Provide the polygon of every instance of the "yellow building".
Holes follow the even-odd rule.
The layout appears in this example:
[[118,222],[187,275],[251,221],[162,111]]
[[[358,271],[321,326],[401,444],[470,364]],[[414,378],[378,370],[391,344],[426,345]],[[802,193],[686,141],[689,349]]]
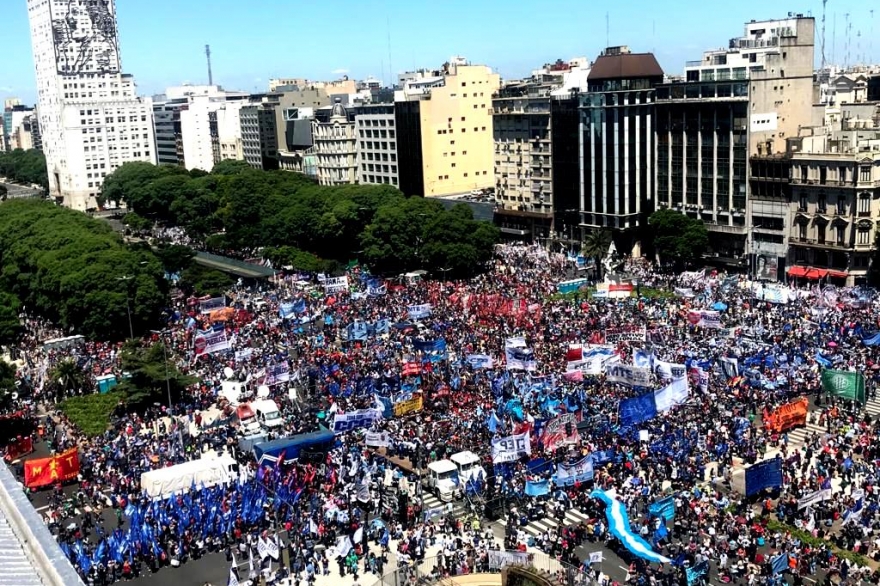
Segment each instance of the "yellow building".
[[438,71],[420,74],[406,82],[403,88],[396,93],[395,103],[401,191],[409,195],[432,197],[460,194],[494,186],[494,149],[491,107],[493,94],[500,86],[500,76],[486,66],[469,64],[461,59],[454,59]]

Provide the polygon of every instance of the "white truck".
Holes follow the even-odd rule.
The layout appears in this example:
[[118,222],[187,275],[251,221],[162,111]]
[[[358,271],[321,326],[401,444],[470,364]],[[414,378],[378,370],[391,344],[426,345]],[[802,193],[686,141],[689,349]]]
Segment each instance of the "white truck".
[[252,402],[251,407],[256,415],[257,420],[264,429],[271,429],[281,427],[284,422],[280,411],[275,401],[267,399]]
[[444,459],[439,461],[431,462],[427,465],[428,471],[426,476],[424,482],[429,491],[442,501],[447,503],[460,498],[462,494],[461,487],[458,477],[458,467],[452,461]]
[[456,465],[459,479],[463,485],[469,480],[476,481],[479,477],[485,481],[486,475],[481,463],[480,459],[477,455],[470,451],[462,451],[450,456],[450,460]]
[[224,455],[207,455],[200,459],[182,463],[170,467],[144,472],[141,476],[141,488],[151,499],[165,499],[175,494],[187,492],[193,487],[211,487],[216,485],[234,482],[239,479],[239,465],[231,456]]

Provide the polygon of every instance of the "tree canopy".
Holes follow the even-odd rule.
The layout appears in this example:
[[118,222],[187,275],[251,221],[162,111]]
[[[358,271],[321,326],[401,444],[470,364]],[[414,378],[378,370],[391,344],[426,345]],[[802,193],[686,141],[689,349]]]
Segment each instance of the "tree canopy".
[[17,149],[9,152],[0,152],[0,175],[13,182],[39,185],[48,191],[48,179],[45,155],[40,151],[33,149],[27,150]]
[[108,224],[81,213],[40,200],[12,200],[0,204],[0,292],[12,297],[30,311],[35,312],[76,333],[103,338],[120,338],[128,334],[127,299],[136,333],[144,331],[155,323],[165,305],[167,286],[162,265],[147,246],[127,246]]
[[9,363],[2,359],[0,359],[0,398],[4,397],[9,393],[15,390],[16,372],[16,368],[14,364]]
[[125,202],[133,212],[146,219],[184,228],[193,237],[203,239],[206,247],[218,250],[265,248],[264,254],[275,261],[303,270],[327,270],[356,258],[366,262],[374,272],[384,273],[419,268],[444,268],[454,275],[466,275],[475,271],[490,257],[499,233],[491,224],[475,221],[466,205],[447,210],[438,202],[420,198],[407,198],[391,185],[320,186],[306,176],[290,172],[255,170],[239,161],[225,161],[218,164],[210,174],[190,172],[178,167],[153,165],[146,163],[126,163],[105,179],[102,195],[105,201]]
[[683,264],[691,263],[700,258],[709,246],[708,233],[703,221],[695,218],[691,218],[674,210],[664,209],[654,212],[649,218],[649,224],[652,233],[654,250],[662,260],[670,259]]
[[170,384],[172,402],[177,403],[186,387],[196,383],[197,379],[182,374],[172,362],[170,354],[166,362],[166,350],[160,342],[145,346],[138,341],[128,341],[123,347],[121,354],[121,366],[130,376],[121,381],[116,390],[125,393],[130,406],[156,402],[167,405],[168,400],[167,389]]

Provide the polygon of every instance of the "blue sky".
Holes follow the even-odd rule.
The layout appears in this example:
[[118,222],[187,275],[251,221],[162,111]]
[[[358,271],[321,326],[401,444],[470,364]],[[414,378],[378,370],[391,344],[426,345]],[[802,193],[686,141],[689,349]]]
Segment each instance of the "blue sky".
[[[306,2],[287,0],[116,0],[124,72],[134,74],[141,94],[152,94],[183,82],[204,83],[207,77],[203,45],[211,44],[215,82],[229,89],[264,91],[270,77],[305,77],[316,80],[337,78],[341,72],[359,79],[371,75],[389,81],[389,64],[394,73],[418,67],[436,67],[455,54],[493,67],[505,78],[521,77],[546,62],[580,56],[594,59],[606,44],[606,9],[608,14],[610,45],[627,44],[635,51],[653,51],[666,72],[680,74],[686,60],[699,59],[703,50],[726,45],[728,38],[741,35],[745,21],[784,17],[789,10],[817,17],[817,61],[822,0],[791,1],[745,0],[718,2],[707,0],[621,0],[601,3],[594,0],[550,0],[523,2],[512,0],[375,0],[368,2],[329,0]],[[0,99],[16,95],[28,103],[35,102],[34,73],[25,0],[2,0],[3,46],[6,52],[0,67]],[[880,20],[880,3],[873,18],[869,11],[873,2],[861,0],[828,0],[826,54],[830,60],[833,24],[836,15],[836,61],[842,61],[845,53],[845,14],[849,11],[852,28],[851,62],[859,52],[880,62],[880,40],[870,40],[873,21]],[[857,30],[862,30],[861,47],[857,52]]]

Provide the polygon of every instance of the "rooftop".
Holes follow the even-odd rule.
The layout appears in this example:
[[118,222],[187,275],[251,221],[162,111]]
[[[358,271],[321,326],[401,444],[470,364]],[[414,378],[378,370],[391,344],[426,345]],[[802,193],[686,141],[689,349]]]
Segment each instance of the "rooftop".
[[625,79],[655,77],[663,77],[663,70],[652,53],[623,53],[621,54],[603,55],[599,56],[593,65],[588,77],[589,82],[600,80]]

